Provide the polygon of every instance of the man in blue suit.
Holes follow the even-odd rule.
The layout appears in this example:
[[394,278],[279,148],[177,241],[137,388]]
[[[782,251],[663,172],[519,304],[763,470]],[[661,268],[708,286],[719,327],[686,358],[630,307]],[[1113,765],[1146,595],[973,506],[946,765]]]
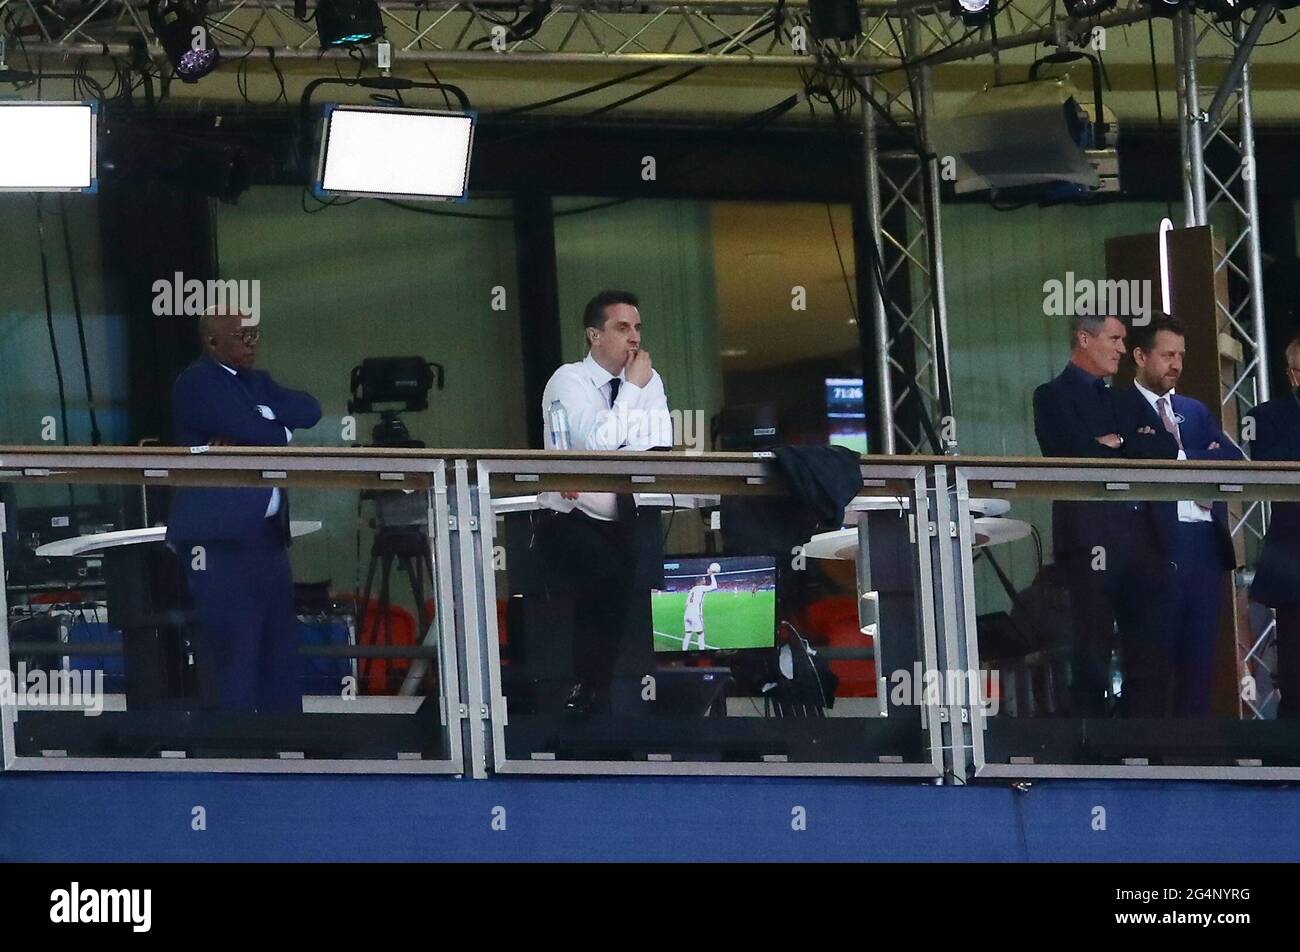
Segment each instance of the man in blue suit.
[[[1152,503],[1158,545],[1168,563],[1169,571],[1157,672],[1166,689],[1172,681],[1172,711],[1178,717],[1208,716],[1210,710],[1214,649],[1218,629],[1225,575],[1238,565],[1224,502],[1181,501]],[[1222,431],[1204,403],[1174,392],[1182,371],[1185,352],[1185,331],[1178,319],[1163,316],[1133,330],[1130,339],[1136,372],[1133,387],[1115,391],[1122,428],[1145,436],[1157,444],[1155,458],[1191,460],[1242,460],[1243,454]]]
[[[1117,627],[1125,662],[1124,716],[1159,716],[1162,683],[1155,653],[1159,638],[1160,598],[1167,578],[1156,542],[1151,504],[1141,500],[1079,502],[1064,500],[1052,503],[1053,555],[1069,591],[1072,624],[1070,710],[1074,716],[1093,717],[1105,714],[1109,662]],[[1162,451],[1159,439],[1122,424],[1112,392],[1104,378],[1114,375],[1125,352],[1126,326],[1115,317],[1076,316],[1071,318],[1071,358],[1058,377],[1036,388],[1033,397],[1035,431],[1043,456],[1108,459],[1156,457]]]
[[[1272,505],[1270,522],[1258,560],[1250,594],[1251,599],[1276,610],[1277,670],[1274,674],[1274,682],[1281,694],[1278,718],[1300,718],[1300,503],[1275,501]],[[1243,421],[1243,435],[1251,435],[1251,459],[1257,461],[1300,461],[1300,339],[1298,335],[1286,348],[1288,391],[1250,410]]]
[[[288,497],[280,488],[195,488],[176,491],[166,538],[182,561],[200,619],[199,664],[208,666],[222,709],[234,711],[296,711],[301,710],[297,626],[293,597],[293,579],[287,549],[290,542]],[[313,427],[321,417],[320,403],[308,393],[281,388],[266,372],[253,369],[260,332],[235,314],[206,314],[199,319],[203,354],[177,377],[173,390],[174,442],[187,446],[235,445],[277,447],[289,444],[293,430]]]

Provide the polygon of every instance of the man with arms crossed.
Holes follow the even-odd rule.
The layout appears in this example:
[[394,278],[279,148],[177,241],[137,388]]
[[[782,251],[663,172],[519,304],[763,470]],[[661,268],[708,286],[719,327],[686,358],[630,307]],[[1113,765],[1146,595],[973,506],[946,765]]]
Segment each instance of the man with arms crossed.
[[[1281,694],[1277,717],[1284,719],[1300,718],[1300,502],[1273,502],[1271,517],[1250,590],[1251,599],[1276,610],[1276,644],[1278,669],[1273,679]],[[1243,421],[1243,435],[1252,431],[1251,458],[1255,461],[1300,461],[1300,335],[1289,342],[1285,352],[1287,363],[1287,387],[1278,389],[1278,395],[1249,411]]]
[[[1170,582],[1164,614],[1164,633],[1153,661],[1159,666],[1153,674],[1166,686],[1173,685],[1172,710],[1179,718],[1209,715],[1214,653],[1225,574],[1237,566],[1227,519],[1226,503],[1182,500],[1175,503],[1152,502],[1160,548],[1169,562]],[[1162,316],[1132,331],[1130,338],[1136,371],[1133,387],[1116,390],[1121,415],[1139,432],[1163,443],[1160,457],[1184,460],[1239,460],[1244,457],[1216,423],[1204,403],[1175,392],[1183,367],[1186,334],[1178,319]]]
[[[290,543],[288,497],[280,488],[237,488],[197,487],[179,489],[172,504],[166,539],[180,559],[197,607],[201,628],[200,663],[215,678],[221,709],[233,711],[301,711],[297,620],[294,608],[293,578],[287,550]],[[278,447],[289,445],[293,430],[313,427],[322,416],[319,402],[309,394],[281,387],[264,371],[254,369],[260,331],[235,314],[211,313],[199,318],[202,355],[179,375],[173,387],[172,406],[175,441],[180,446],[232,445]]]
[[[1053,553],[1069,590],[1073,632],[1070,697],[1073,716],[1092,717],[1104,715],[1110,655],[1117,625],[1125,657],[1124,715],[1155,716],[1160,710],[1160,684],[1146,673],[1154,666],[1147,659],[1159,636],[1166,574],[1165,560],[1156,542],[1154,518],[1148,502],[1088,502],[1056,501],[1052,508]],[[1114,375],[1125,352],[1126,326],[1115,317],[1071,316],[1071,349],[1070,361],[1058,376],[1035,390],[1033,397],[1035,432],[1044,457],[1125,458],[1160,458],[1164,443],[1153,434],[1123,432],[1112,393],[1104,378]]]

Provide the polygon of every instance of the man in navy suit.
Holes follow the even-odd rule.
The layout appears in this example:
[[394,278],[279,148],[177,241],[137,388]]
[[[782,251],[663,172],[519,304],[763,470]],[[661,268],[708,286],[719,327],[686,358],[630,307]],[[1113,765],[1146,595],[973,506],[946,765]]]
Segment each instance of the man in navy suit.
[[[1274,682],[1281,694],[1278,718],[1300,718],[1300,503],[1276,502],[1272,504],[1270,522],[1258,560],[1250,594],[1251,599],[1276,610],[1276,638],[1278,670],[1274,674]],[[1247,413],[1243,425],[1243,434],[1254,433],[1250,443],[1252,459],[1256,461],[1300,461],[1300,339],[1298,335],[1286,348],[1288,391],[1261,404]]]
[[[1163,636],[1156,659],[1165,689],[1173,682],[1172,711],[1179,718],[1209,715],[1213,662],[1225,574],[1235,569],[1237,561],[1228,524],[1226,503],[1183,500],[1152,503],[1158,544],[1169,567],[1169,584],[1163,611]],[[1174,392],[1182,371],[1185,352],[1185,331],[1178,319],[1162,316],[1132,331],[1130,339],[1136,371],[1133,387],[1116,390],[1115,395],[1123,429],[1142,434],[1158,449],[1155,458],[1202,460],[1242,460],[1243,454],[1222,431],[1204,403]]]
[[[1073,627],[1071,685],[1071,714],[1087,717],[1104,715],[1110,658],[1117,626],[1126,667],[1122,709],[1125,716],[1157,716],[1160,712],[1161,685],[1157,652],[1160,624],[1160,599],[1167,579],[1154,532],[1154,516],[1149,503],[1128,501],[1064,502],[1053,502],[1053,553],[1069,591]],[[1112,392],[1104,378],[1114,374],[1125,351],[1125,324],[1113,317],[1071,317],[1071,357],[1064,370],[1051,381],[1036,388],[1033,398],[1035,431],[1043,456],[1107,459],[1156,457],[1161,451],[1158,439],[1122,424]]]
[[[293,580],[287,550],[290,541],[288,499],[280,488],[195,488],[176,491],[166,538],[182,561],[200,619],[199,664],[208,666],[222,709],[235,711],[300,711],[297,623],[293,599]],[[235,314],[206,314],[199,320],[203,354],[177,377],[173,390],[174,441],[185,446],[235,445],[277,447],[289,444],[293,430],[313,427],[321,417],[320,404],[309,394],[279,387],[266,372],[253,369],[260,332]]]

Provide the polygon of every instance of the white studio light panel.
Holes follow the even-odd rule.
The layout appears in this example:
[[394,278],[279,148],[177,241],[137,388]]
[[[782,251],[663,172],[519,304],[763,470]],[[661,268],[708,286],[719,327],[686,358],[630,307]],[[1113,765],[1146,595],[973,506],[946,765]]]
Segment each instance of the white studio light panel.
[[467,200],[469,166],[476,114],[443,112],[397,108],[335,105],[327,107],[322,128],[320,158],[315,190],[319,197],[342,195],[449,201]]
[[97,191],[96,160],[97,107],[94,103],[2,101],[0,105],[0,191],[31,192]]

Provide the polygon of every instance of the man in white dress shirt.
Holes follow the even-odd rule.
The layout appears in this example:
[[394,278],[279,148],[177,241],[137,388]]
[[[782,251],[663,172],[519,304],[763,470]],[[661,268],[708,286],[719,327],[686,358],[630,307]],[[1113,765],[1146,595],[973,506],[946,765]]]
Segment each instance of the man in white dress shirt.
[[[569,711],[582,715],[607,704],[609,685],[634,590],[637,550],[635,543],[636,507],[632,496],[609,493],[550,492],[541,494],[537,536],[552,591],[574,598],[574,684],[565,703]],[[558,367],[545,388],[542,405],[548,448],[581,451],[635,451],[672,446],[672,433],[663,381],[653,368],[649,352],[641,348],[641,320],[635,294],[612,290],[595,294],[584,310],[584,331],[589,352],[583,360]]]
[[[1163,624],[1152,662],[1153,683],[1165,690],[1160,709],[1148,714],[1172,713],[1182,718],[1210,715],[1215,648],[1224,581],[1236,563],[1225,503],[1186,499],[1173,503],[1152,503],[1160,544],[1169,561],[1168,589],[1160,595]],[[1185,351],[1185,330],[1176,318],[1160,316],[1146,325],[1133,327],[1131,341],[1136,370],[1133,389],[1119,388],[1114,395],[1122,417],[1138,428],[1134,433],[1165,438],[1164,458],[1184,460],[1239,460],[1243,457],[1204,404],[1175,390],[1182,374]]]

